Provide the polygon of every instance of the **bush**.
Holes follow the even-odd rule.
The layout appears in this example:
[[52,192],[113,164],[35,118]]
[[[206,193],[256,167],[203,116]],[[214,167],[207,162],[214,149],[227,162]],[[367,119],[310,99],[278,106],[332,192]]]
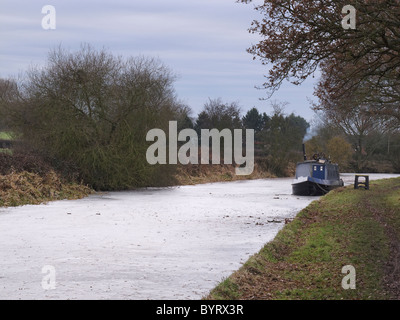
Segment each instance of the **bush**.
[[18,95],[7,104],[8,125],[17,133],[21,140],[49,160],[54,167],[71,167],[77,169],[84,182],[99,190],[127,189],[137,187],[169,184],[173,176],[174,167],[150,166],[146,160],[146,151],[150,143],[146,143],[146,133],[153,128],[159,128],[167,132],[168,122],[182,116],[182,106],[177,102],[172,85],[175,78],[169,70],[157,60],[140,57],[124,59],[112,55],[104,50],[95,51],[88,45],[84,45],[77,53],[68,53],[60,48],[50,53],[47,66],[42,69],[33,69],[27,73],[26,81],[18,86]]

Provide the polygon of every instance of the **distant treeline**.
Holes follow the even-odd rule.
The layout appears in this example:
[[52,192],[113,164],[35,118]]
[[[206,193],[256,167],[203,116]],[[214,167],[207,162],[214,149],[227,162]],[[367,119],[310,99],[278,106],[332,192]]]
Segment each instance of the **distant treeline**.
[[304,118],[293,114],[287,115],[284,114],[284,103],[272,103],[273,112],[269,115],[264,112],[262,113],[256,108],[252,108],[243,116],[241,116],[241,110],[237,103],[225,103],[220,99],[211,99],[205,104],[203,109],[195,119],[187,119],[185,125],[193,128],[200,134],[201,129],[210,129],[215,128],[219,130],[227,128],[232,130],[237,129],[253,129],[255,133],[255,150],[256,162],[261,168],[278,176],[285,176],[294,173],[288,170],[289,164],[301,160],[302,141],[306,135],[310,125]]
[[313,127],[312,138],[307,141],[306,145],[307,149],[325,153],[333,161],[339,163],[341,171],[362,172],[400,173],[400,129],[396,126],[392,126],[390,122],[359,112],[361,113],[350,113],[343,117],[338,117],[338,113],[333,117],[323,113],[318,113],[319,119],[318,123]]

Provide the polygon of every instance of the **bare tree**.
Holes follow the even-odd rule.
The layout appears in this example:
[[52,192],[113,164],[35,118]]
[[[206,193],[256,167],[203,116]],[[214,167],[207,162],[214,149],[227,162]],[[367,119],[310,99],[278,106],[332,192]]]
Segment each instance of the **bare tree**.
[[203,110],[199,115],[196,124],[196,130],[205,129],[212,129],[214,128],[219,130],[228,129],[240,129],[242,126],[240,114],[240,108],[236,102],[227,103],[223,102],[221,98],[216,99],[209,99],[209,101],[205,103]]

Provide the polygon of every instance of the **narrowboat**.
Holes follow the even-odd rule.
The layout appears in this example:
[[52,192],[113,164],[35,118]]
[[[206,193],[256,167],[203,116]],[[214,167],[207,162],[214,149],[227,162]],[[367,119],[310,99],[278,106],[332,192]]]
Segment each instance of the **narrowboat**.
[[303,149],[304,161],[297,164],[296,169],[296,174],[295,179],[292,184],[292,191],[293,195],[313,196],[326,194],[333,189],[340,187],[344,185],[343,181],[340,176],[338,165],[332,163],[322,154],[314,154],[311,160],[307,160],[304,144]]

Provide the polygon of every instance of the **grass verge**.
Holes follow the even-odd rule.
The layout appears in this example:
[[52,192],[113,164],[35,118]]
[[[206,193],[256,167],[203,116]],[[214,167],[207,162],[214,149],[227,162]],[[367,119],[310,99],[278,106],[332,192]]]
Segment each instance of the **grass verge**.
[[[296,218],[279,232],[274,240],[265,245],[261,251],[253,256],[237,271],[214,288],[205,299],[231,300],[238,299],[254,299],[258,300],[269,299],[281,300],[292,299],[304,300],[375,299],[400,299],[400,179],[389,179],[371,182],[369,190],[355,190],[351,187],[338,189],[312,203],[298,214]],[[347,275],[342,273],[342,268],[347,265],[352,265],[356,271],[356,289],[345,290],[342,286],[342,280]]]

